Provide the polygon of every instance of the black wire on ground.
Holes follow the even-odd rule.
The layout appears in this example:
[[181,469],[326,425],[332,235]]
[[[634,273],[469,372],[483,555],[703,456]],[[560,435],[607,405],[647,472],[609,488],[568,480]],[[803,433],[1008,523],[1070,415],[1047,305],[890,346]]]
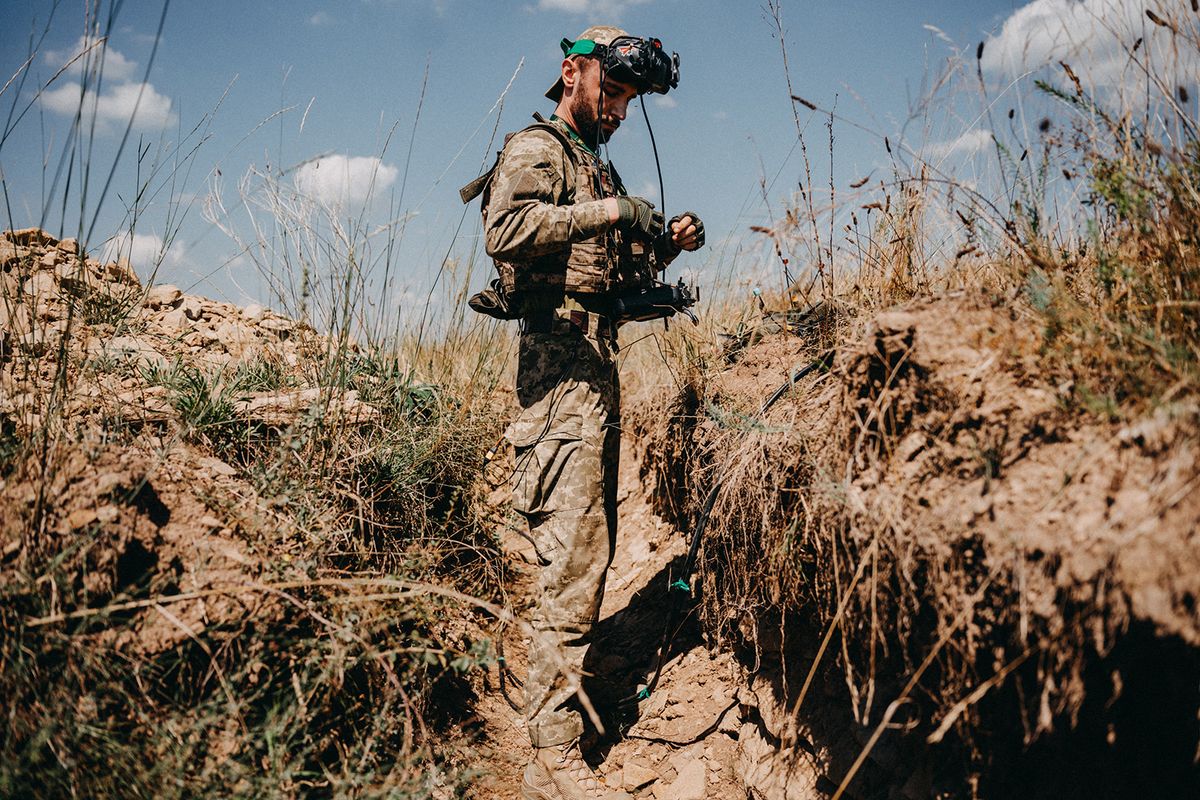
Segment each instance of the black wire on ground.
[[512,671],[504,654],[504,638],[502,631],[496,641],[498,676],[501,693],[512,710],[523,713],[523,704],[519,704],[510,696],[507,683],[511,683],[514,688],[523,688],[523,684]]
[[[655,671],[650,681],[635,694],[621,701],[621,706],[628,707],[650,697],[659,682],[665,663],[665,657],[677,633],[673,628],[679,608],[675,592],[686,592],[691,596],[691,575],[702,539],[717,498],[724,485],[725,475],[715,481],[706,498],[692,535],[681,578],[671,585],[672,594],[662,641],[657,654]],[[788,380],[772,393],[763,404],[759,416],[763,415],[799,381],[816,370],[828,371],[832,364],[833,352],[828,351],[807,365],[792,372]]]

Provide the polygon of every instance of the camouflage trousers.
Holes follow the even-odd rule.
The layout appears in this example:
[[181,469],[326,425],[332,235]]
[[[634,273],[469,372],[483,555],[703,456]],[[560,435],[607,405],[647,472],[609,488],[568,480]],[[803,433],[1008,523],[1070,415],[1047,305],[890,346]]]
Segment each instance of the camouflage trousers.
[[616,533],[616,490],[620,434],[619,389],[614,346],[607,337],[588,337],[565,322],[564,329],[548,333],[528,332],[521,334],[516,392],[522,411],[507,433],[515,449],[514,506],[527,520],[541,566],[525,687],[528,730],[533,747],[549,747],[571,741],[583,734],[583,719],[574,699],[573,679],[580,674],[590,632],[599,615],[607,569],[613,558]]

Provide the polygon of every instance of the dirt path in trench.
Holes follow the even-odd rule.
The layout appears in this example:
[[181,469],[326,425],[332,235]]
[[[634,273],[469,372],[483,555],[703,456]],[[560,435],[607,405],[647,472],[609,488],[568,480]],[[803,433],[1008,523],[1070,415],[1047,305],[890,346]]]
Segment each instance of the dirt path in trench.
[[[616,555],[608,574],[606,593],[594,643],[584,665],[594,676],[584,684],[604,723],[604,736],[595,736],[588,757],[610,787],[655,800],[720,800],[747,796],[735,774],[740,719],[737,702],[738,668],[729,654],[710,653],[701,639],[689,599],[669,597],[671,583],[680,578],[689,538],[653,514],[641,476],[638,454],[624,441],[619,489],[619,527]],[[481,688],[476,710],[483,725],[484,776],[472,796],[510,800],[518,799],[521,774],[531,753],[521,714],[511,708],[500,685],[498,669],[492,666]],[[514,578],[510,598],[516,614],[528,618],[537,572],[530,544],[514,532],[502,536]],[[678,602],[677,627],[659,682],[652,694],[636,704],[620,701],[634,696],[652,677],[671,602]],[[504,654],[513,675],[522,680],[526,672],[526,644],[519,633],[511,629],[503,640]],[[521,689],[506,682],[507,696],[519,705],[522,701]]]

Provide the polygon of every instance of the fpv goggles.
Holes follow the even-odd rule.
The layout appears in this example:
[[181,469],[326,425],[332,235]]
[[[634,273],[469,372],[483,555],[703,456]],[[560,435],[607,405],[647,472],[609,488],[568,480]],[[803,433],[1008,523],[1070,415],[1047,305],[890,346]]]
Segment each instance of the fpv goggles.
[[573,42],[564,38],[560,44],[565,57],[573,55],[592,56],[601,60],[604,72],[615,80],[635,86],[640,94],[650,92],[664,94],[679,84],[679,57],[677,52],[667,56],[659,39],[622,36],[614,39],[607,45],[584,39]]

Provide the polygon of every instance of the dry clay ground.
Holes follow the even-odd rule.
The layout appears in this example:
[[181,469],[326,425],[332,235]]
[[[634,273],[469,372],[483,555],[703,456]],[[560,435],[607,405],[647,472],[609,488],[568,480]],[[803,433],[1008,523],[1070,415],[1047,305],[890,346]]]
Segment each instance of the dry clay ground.
[[[88,531],[93,545],[65,559],[59,567],[72,594],[55,602],[46,623],[115,602],[127,602],[132,619],[111,642],[100,632],[95,645],[118,648],[132,658],[162,653],[238,619],[263,619],[297,614],[284,595],[266,588],[303,580],[306,545],[270,496],[263,496],[237,468],[186,437],[169,388],[146,377],[220,373],[230,381],[250,366],[269,364],[286,376],[301,375],[303,361],[319,356],[330,344],[308,327],[256,305],[244,308],[184,293],[174,286],[144,287],[127,262],[103,263],[38,229],[6,232],[0,242],[4,302],[0,307],[0,414],[24,436],[48,423],[61,425],[83,444],[64,458],[48,482],[23,470],[0,481],[0,580],[10,581],[23,571],[26,552],[21,532],[40,514],[38,540],[48,545]],[[677,577],[685,546],[682,535],[652,515],[639,475],[638,454],[627,450],[623,460],[620,538],[598,631],[603,642],[587,666],[619,679],[615,686],[589,686],[611,735],[598,747],[607,779],[643,798],[731,797],[736,725],[732,661],[713,657],[701,645],[694,622],[676,635],[661,683],[642,707],[611,713],[645,678],[663,634],[668,584]],[[529,749],[520,718],[501,694],[494,665],[480,685],[478,714],[485,724],[483,776],[476,797],[515,798]],[[378,412],[353,389],[335,393],[300,387],[233,393],[231,411],[239,421],[282,426],[316,410],[339,425],[373,420]],[[509,531],[504,537],[513,566],[512,604],[518,615],[528,611],[536,568],[524,540]],[[504,641],[514,676],[524,676],[524,641],[511,631]],[[62,405],[53,407],[58,365],[64,357],[72,366]],[[115,426],[127,433],[123,444],[110,443],[103,432]],[[505,504],[504,489],[497,488],[497,505]],[[520,702],[520,689],[512,686],[509,696]],[[143,594],[171,601],[139,601]],[[223,758],[219,745],[208,756]]]
[[[955,580],[988,573],[1004,590],[992,611],[999,636],[1014,619],[1020,648],[1053,655],[1058,641],[1085,631],[1103,656],[1133,625],[1172,645],[1181,665],[1195,665],[1200,639],[1199,451],[1195,405],[1168,406],[1140,420],[1109,422],[1073,409],[1040,375],[1038,343],[1028,324],[980,297],[933,300],[867,323],[863,337],[839,352],[828,375],[796,387],[751,434],[764,441],[745,452],[746,430],[721,424],[720,414],[691,414],[700,451],[747,454],[743,471],[757,491],[837,503],[853,537],[878,518],[890,520],[890,541]],[[178,596],[172,605],[138,605],[123,649],[152,654],[193,639],[215,620],[296,613],[285,599],[255,587],[304,577],[290,565],[302,561],[308,544],[288,529],[272,498],[182,435],[165,387],[146,382],[146,373],[273,363],[287,374],[326,345],[312,330],[263,309],[237,307],[183,294],[172,287],[143,288],[126,265],[100,263],[39,231],[21,231],[0,240],[5,285],[0,348],[0,413],[33,430],[52,412],[89,445],[68,458],[51,486],[18,474],[0,484],[0,579],[22,569],[20,530],[42,504],[41,542],[82,529],[97,532],[96,546],[61,565],[73,592],[60,609],[102,606],[136,586]],[[768,797],[825,798],[847,768],[827,753],[856,751],[870,728],[843,725],[857,741],[839,749],[826,737],[779,782],[779,743],[789,725],[769,670],[754,676],[701,630],[689,597],[669,588],[680,576],[688,534],[653,514],[650,492],[663,493],[663,478],[646,480],[644,449],[662,432],[638,439],[627,430],[622,465],[618,547],[588,669],[609,679],[585,683],[606,728],[591,750],[606,781],[644,799]],[[848,495],[815,494],[820,485],[780,486],[754,473],[754,463],[786,463],[795,432],[833,442],[867,410],[888,404],[898,447],[864,452],[845,472]],[[478,797],[515,798],[529,750],[518,711],[520,688],[507,681],[505,696],[494,664],[476,685],[476,710],[483,729]],[[767,338],[712,384],[710,405],[749,413],[794,365],[810,357],[796,336]],[[376,413],[352,388],[336,396],[299,387],[238,394],[232,411],[238,418],[271,422],[319,405],[327,417],[353,424]],[[508,593],[518,616],[528,612],[536,569],[523,539],[511,531],[502,535],[516,578]],[[647,699],[623,705],[650,676],[673,602],[682,609],[660,682]],[[1029,724],[1067,726],[1056,709],[1070,709],[1074,683],[1045,679],[1043,717]],[[1196,749],[1194,681],[1170,720],[1181,723],[1174,749]],[[890,766],[878,778],[899,798],[930,797],[929,783]],[[62,343],[77,368],[66,407],[50,407]],[[665,487],[682,506],[704,497],[713,474],[695,469],[696,486]],[[522,637],[511,628],[502,640],[513,678],[525,675]],[[721,556],[723,525],[709,529],[698,584]],[[1127,670],[1111,680],[1114,694],[1136,697],[1146,676]],[[1003,469],[999,474],[978,471],[980,447],[986,443]],[[112,446],[100,432],[115,425],[130,425],[128,445]],[[749,566],[766,586],[777,566],[764,560]],[[747,488],[731,486],[727,502],[736,506]],[[880,384],[875,363],[890,365]],[[752,549],[737,542],[731,557]]]
[[[739,748],[741,717],[738,700],[739,671],[731,655],[710,652],[701,639],[689,595],[670,585],[679,579],[687,551],[686,535],[665,523],[652,510],[640,472],[640,455],[626,436],[623,445],[619,500],[619,534],[594,645],[585,662],[585,671],[609,676],[609,682],[584,682],[605,728],[604,736],[590,733],[588,758],[610,787],[627,790],[633,797],[660,800],[693,800],[746,797],[738,775],[745,767],[739,760],[754,759],[758,753]],[[511,800],[518,798],[521,773],[531,754],[521,715],[507,702],[521,703],[521,690],[507,681],[502,690],[497,666],[491,668],[477,708],[485,734],[482,768],[488,773],[474,796]],[[528,610],[533,598],[537,568],[531,544],[510,529],[502,539],[514,565],[513,606],[518,615]],[[513,675],[519,680],[525,673],[526,642],[517,631],[508,633],[502,646]],[[668,646],[661,677],[651,696],[638,700],[637,695],[652,674],[669,620],[675,634]]]
[[[853,773],[850,796],[914,800],[931,796],[1076,797],[1190,796],[1200,785],[1196,756],[1200,733],[1200,412],[1192,401],[1168,403],[1124,419],[1108,419],[1078,400],[1082,391],[1047,370],[1039,326],[1009,299],[968,292],[910,304],[855,324],[857,331],[832,355],[828,370],[805,378],[758,422],[762,401],[814,352],[799,336],[767,335],[701,389],[700,403],[682,396],[667,410],[639,410],[623,457],[618,545],[591,664],[618,683],[592,693],[601,709],[634,692],[650,673],[672,601],[690,612],[667,654],[664,676],[649,698],[611,719],[594,755],[608,783],[641,798],[827,798]],[[790,622],[789,648],[769,643],[773,607],[835,606],[847,591],[863,594],[863,607],[835,638],[797,731],[797,693],[825,624]],[[493,745],[491,796],[512,798],[528,751],[518,718],[496,692],[484,692],[480,712]],[[702,585],[707,617],[703,633],[688,597],[671,597],[691,532],[678,530],[651,509],[693,520],[714,481],[726,479],[692,583]],[[943,673],[924,684],[916,717],[871,737],[882,711],[938,640],[947,645]],[[879,577],[850,590],[820,558],[831,550],[861,556]],[[937,743],[960,736],[977,743],[969,764],[943,771],[956,752]],[[532,576],[525,552],[524,581],[514,589],[514,608],[527,607]],[[524,672],[519,641],[507,643],[515,674]],[[924,640],[907,663],[896,663],[906,644]],[[798,585],[818,600],[787,601]],[[520,560],[524,542],[510,535],[509,550]],[[783,547],[781,530],[796,537]]]
[[[5,232],[0,244],[3,289],[0,316],[0,413],[8,434],[32,438],[40,429],[51,443],[45,460],[58,463],[47,481],[34,460],[0,482],[0,580],[8,582],[24,571],[29,541],[22,538],[32,519],[40,519],[30,539],[50,548],[82,532],[95,539],[91,547],[66,552],[59,566],[72,595],[52,604],[55,612],[74,613],[128,597],[133,586],[179,595],[170,605],[134,604],[135,623],[121,634],[132,653],[159,653],[195,637],[215,621],[251,617],[277,602],[253,585],[270,577],[288,579],[292,557],[303,554],[304,543],[289,533],[285,518],[235,468],[186,437],[166,383],[216,371],[232,376],[242,365],[269,363],[289,374],[327,345],[310,328],[259,306],[243,307],[186,294],[173,286],[144,287],[126,261],[104,263],[81,252],[74,239],[59,241],[38,228]],[[289,420],[325,399],[319,390],[298,388],[248,393],[232,400],[231,413],[244,423]],[[349,421],[370,418],[372,411],[353,391],[328,399],[336,417]],[[230,586],[248,587],[240,597]]]

